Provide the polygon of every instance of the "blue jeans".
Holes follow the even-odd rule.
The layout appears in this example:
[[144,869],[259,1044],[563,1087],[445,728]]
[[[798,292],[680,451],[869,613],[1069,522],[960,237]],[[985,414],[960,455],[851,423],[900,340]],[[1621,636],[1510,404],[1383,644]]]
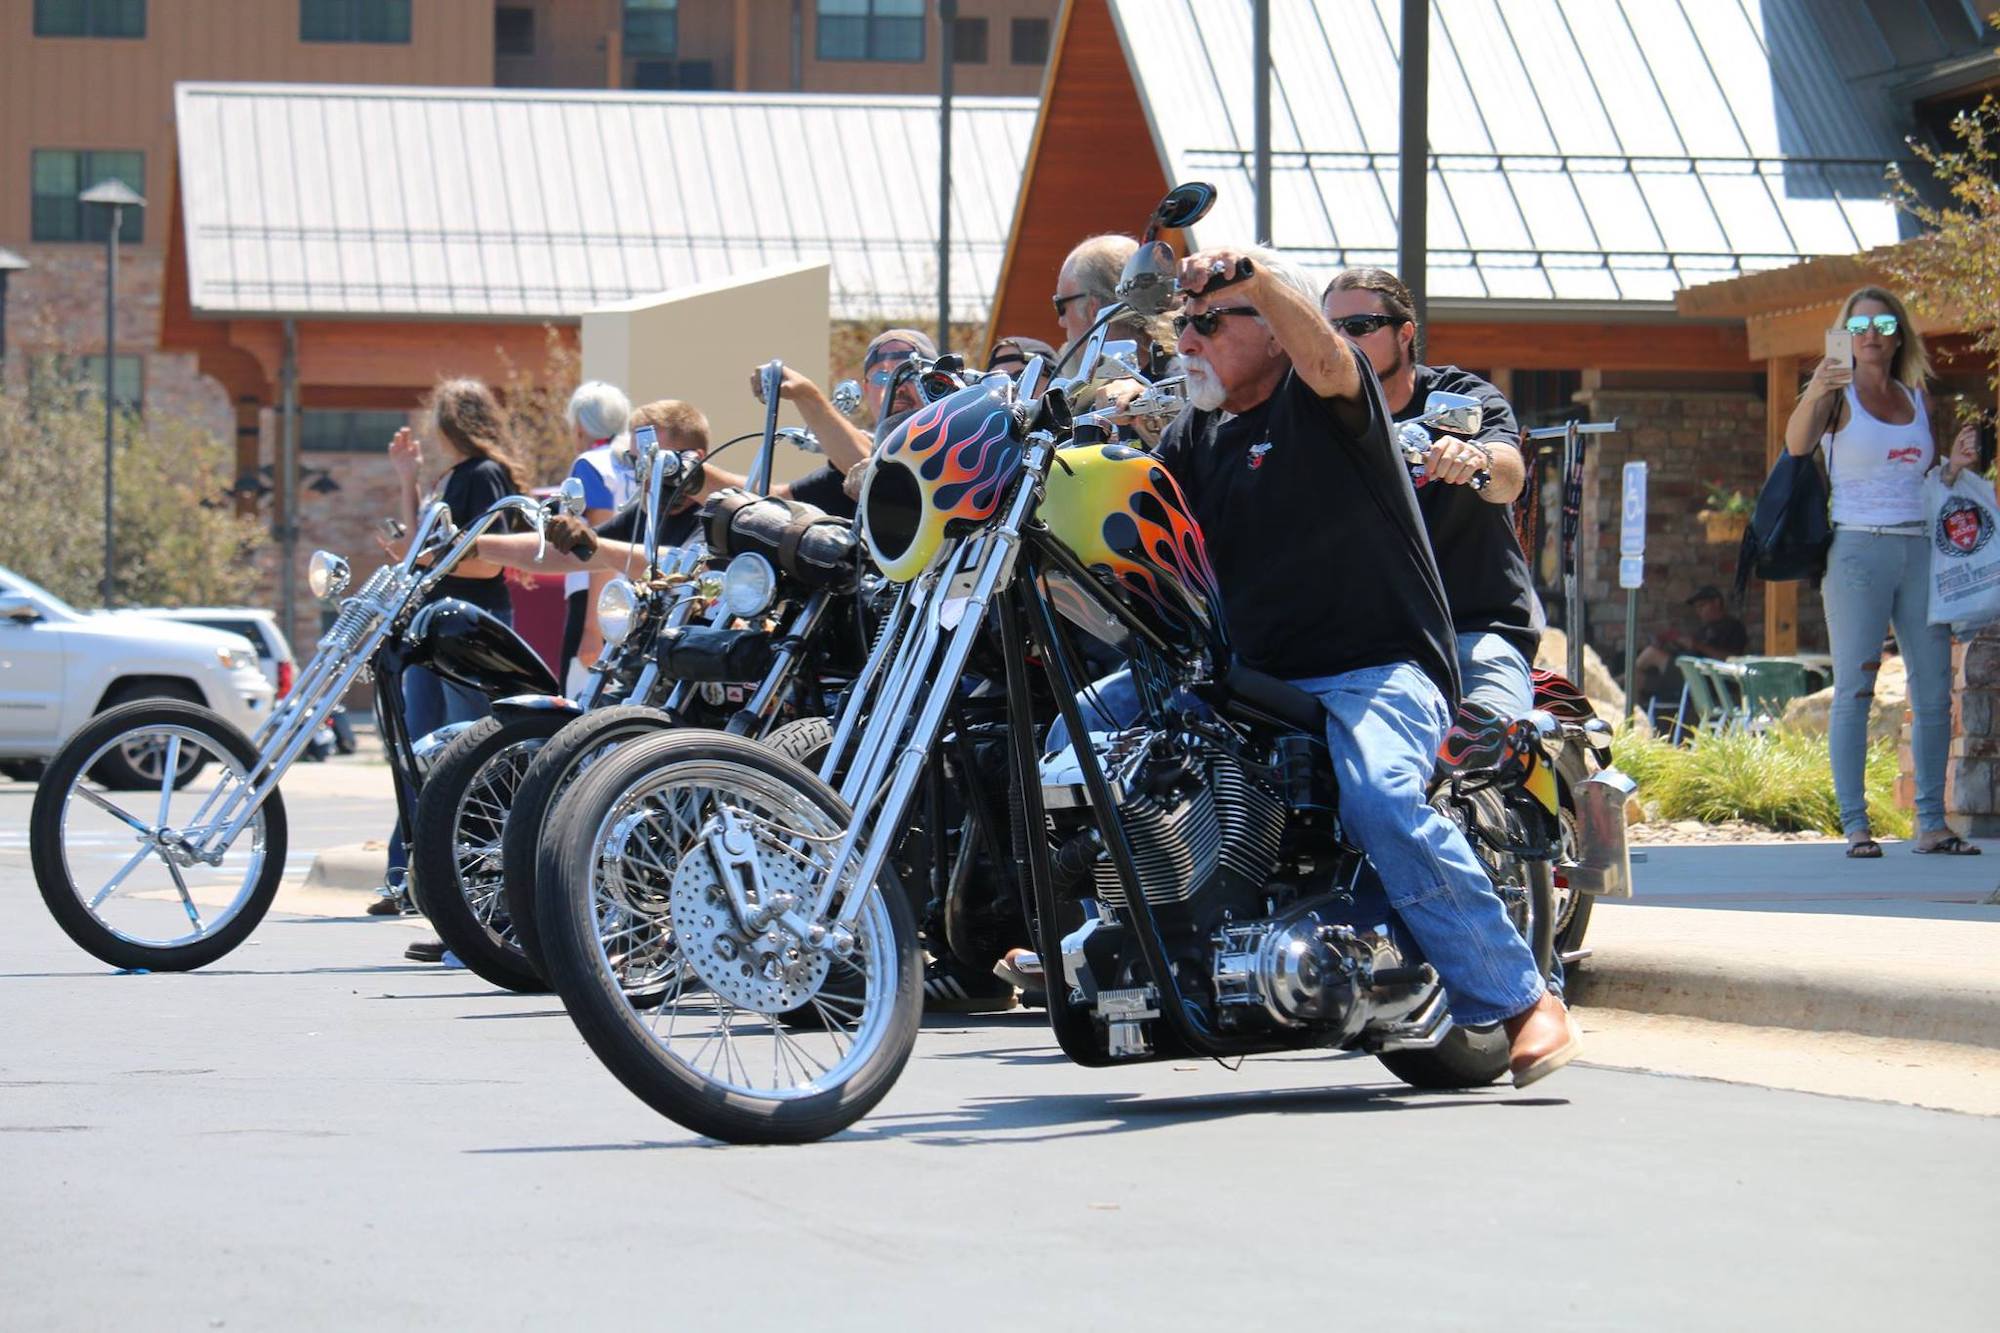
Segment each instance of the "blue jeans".
[[1500,635],[1488,631],[1456,634],[1457,661],[1462,683],[1461,694],[1465,701],[1478,703],[1509,719],[1523,718],[1533,707],[1533,689],[1530,663],[1513,644]]
[[[405,670],[401,680],[404,705],[404,725],[412,743],[450,723],[477,720],[490,714],[490,702],[485,695],[447,680],[426,668],[414,667]],[[393,885],[403,878],[406,866],[405,834],[400,818],[390,841],[388,861],[388,882]]]
[[1829,714],[1829,743],[1834,785],[1843,831],[1851,836],[1869,829],[1864,775],[1870,715],[1885,631],[1892,623],[1907,672],[1908,698],[1913,713],[1912,748],[1916,780],[1915,803],[1920,833],[1946,829],[1945,778],[1950,732],[1951,643],[1948,627],[1929,625],[1930,545],[1921,529],[1907,536],[1836,528],[1821,592],[1834,662],[1834,695]]
[[[1410,663],[1396,663],[1323,677],[1292,680],[1290,684],[1315,696],[1327,713],[1327,737],[1339,790],[1341,824],[1379,874],[1388,902],[1449,991],[1454,1020],[1472,1026],[1493,1024],[1523,1012],[1538,1002],[1546,989],[1533,957],[1458,826],[1429,806],[1426,793],[1438,750],[1451,721],[1443,695],[1421,669]],[[1141,705],[1128,671],[1097,681],[1078,702],[1091,729],[1115,730],[1136,721]],[[1066,746],[1066,729],[1058,722],[1047,745],[1052,753]]]

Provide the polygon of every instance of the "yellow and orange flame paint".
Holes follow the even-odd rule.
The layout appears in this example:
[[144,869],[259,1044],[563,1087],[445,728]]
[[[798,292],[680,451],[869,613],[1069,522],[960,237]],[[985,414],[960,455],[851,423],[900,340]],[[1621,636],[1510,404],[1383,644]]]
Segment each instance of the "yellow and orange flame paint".
[[[1102,577],[1112,594],[1170,643],[1190,652],[1219,649],[1224,639],[1220,592],[1200,528],[1175,481],[1152,455],[1123,444],[1105,444],[1064,450],[1050,472],[1039,518],[1086,566]],[[1051,596],[1057,607],[1087,626],[1095,619],[1068,605],[1073,592],[1052,579]]]
[[989,521],[1020,466],[1024,448],[1003,393],[973,387],[918,409],[885,441],[876,467],[901,465],[913,475],[922,503],[915,534],[906,550],[888,557],[876,549],[877,563],[891,579],[911,580],[926,568],[945,539]]

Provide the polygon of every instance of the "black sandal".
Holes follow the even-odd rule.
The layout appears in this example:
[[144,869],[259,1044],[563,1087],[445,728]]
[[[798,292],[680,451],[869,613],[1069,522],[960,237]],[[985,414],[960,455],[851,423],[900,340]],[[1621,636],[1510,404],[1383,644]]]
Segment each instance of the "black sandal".
[[1849,859],[1879,859],[1884,855],[1881,846],[1871,838],[1862,840],[1849,845],[1845,854]]
[[1918,854],[1941,854],[1955,856],[1967,856],[1983,854],[1983,849],[1953,834],[1928,847],[1915,843],[1912,850]]

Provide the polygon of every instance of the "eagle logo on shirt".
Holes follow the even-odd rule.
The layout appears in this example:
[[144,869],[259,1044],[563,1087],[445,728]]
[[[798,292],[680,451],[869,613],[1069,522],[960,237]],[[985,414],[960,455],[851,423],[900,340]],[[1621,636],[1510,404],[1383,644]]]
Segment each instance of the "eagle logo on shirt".
[[1266,456],[1272,448],[1272,442],[1268,440],[1252,445],[1248,451],[1248,466],[1252,471],[1260,468]]

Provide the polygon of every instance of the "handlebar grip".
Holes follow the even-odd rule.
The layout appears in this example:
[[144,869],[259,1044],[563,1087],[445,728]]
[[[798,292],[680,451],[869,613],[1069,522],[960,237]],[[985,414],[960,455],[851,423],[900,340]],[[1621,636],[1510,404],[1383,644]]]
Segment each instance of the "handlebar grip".
[[1211,266],[1211,275],[1203,293],[1212,293],[1242,282],[1253,276],[1256,270],[1252,260],[1246,257],[1239,257],[1233,271],[1222,272]]

